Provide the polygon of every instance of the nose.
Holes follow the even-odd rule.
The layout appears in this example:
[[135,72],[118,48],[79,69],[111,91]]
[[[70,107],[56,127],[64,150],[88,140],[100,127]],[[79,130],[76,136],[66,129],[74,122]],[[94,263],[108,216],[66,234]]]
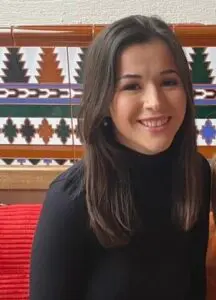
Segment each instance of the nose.
[[145,109],[150,109],[156,111],[160,110],[163,100],[163,93],[157,86],[153,85],[149,85],[145,90],[142,96],[143,105]]

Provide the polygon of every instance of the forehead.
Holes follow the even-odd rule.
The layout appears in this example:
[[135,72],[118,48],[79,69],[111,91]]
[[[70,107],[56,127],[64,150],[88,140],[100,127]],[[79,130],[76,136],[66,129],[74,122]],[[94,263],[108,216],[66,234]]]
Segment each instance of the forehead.
[[168,46],[163,41],[159,40],[155,40],[147,43],[137,44],[133,45],[124,50],[119,58],[118,63],[118,72],[122,73],[123,72],[133,72],[133,70],[137,72],[142,71],[149,70],[149,69],[157,71],[161,71],[168,68],[176,69],[175,62],[172,54]]

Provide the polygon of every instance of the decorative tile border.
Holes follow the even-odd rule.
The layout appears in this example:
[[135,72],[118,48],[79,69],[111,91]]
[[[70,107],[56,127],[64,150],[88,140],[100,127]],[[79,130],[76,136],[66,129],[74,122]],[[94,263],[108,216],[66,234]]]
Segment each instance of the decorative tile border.
[[[13,47],[28,46],[72,46],[87,47],[95,37],[107,24],[85,24],[81,25],[60,25],[56,26],[54,25],[42,26],[38,25],[28,26],[17,26],[5,27],[0,29],[0,46],[9,46]],[[215,36],[216,30],[216,25],[190,24],[170,24],[170,26],[181,42],[185,46],[194,46],[198,47],[207,46],[216,46]]]
[[[82,69],[86,48],[74,47],[27,47],[13,48],[1,47],[0,52],[0,155],[10,163],[10,159],[23,159],[29,162],[33,160],[44,159],[61,160],[79,159],[83,153],[83,149],[76,131],[80,99],[82,95]],[[216,118],[216,47],[183,47],[190,67],[194,86],[194,100],[196,107],[196,120],[198,125],[205,125],[202,134],[198,133],[198,146],[214,147],[214,138],[209,140],[210,126]],[[207,127],[206,119],[212,121]]]
[[[82,68],[83,58],[85,54],[86,48],[76,47],[4,47],[0,47],[0,83],[6,84],[10,83],[23,83],[24,89],[26,83],[31,84],[28,88],[38,88],[37,84],[47,84],[46,88],[49,88],[49,84],[57,83],[68,84],[80,83],[82,80]],[[68,85],[62,86],[59,87],[68,88]],[[14,88],[14,86],[10,84],[9,87]],[[45,94],[43,98],[50,95]]]
[[[82,71],[85,52],[89,44],[105,25],[86,25],[78,26],[21,26],[10,28],[0,29],[0,81],[0,157],[4,159],[13,160],[13,164],[17,164],[20,159],[32,165],[37,161],[43,162],[47,159],[53,161],[67,161],[80,158],[83,152],[82,146],[76,133],[77,115],[79,108],[79,102],[82,95]],[[191,70],[194,87],[194,100],[196,107],[196,119],[198,130],[198,135],[197,139],[200,151],[204,151],[208,155],[212,155],[215,145],[214,129],[216,116],[216,26],[195,24],[172,24],[171,26],[182,44]],[[6,163],[0,160],[0,165]]]
[[71,118],[30,118],[0,118],[0,137],[1,145],[25,145],[29,144],[40,145],[61,145],[59,144],[68,145],[72,145],[73,143],[72,132],[73,134],[72,126],[72,122]]
[[198,119],[196,120],[197,132],[197,144],[200,146],[216,146],[216,119]]
[[53,166],[70,166],[74,164],[75,160],[71,160],[57,159],[56,160],[52,159],[29,159],[21,158],[17,158],[15,159],[0,159],[0,166],[42,166],[46,167]]
[[[77,118],[31,118],[0,118],[0,135],[1,145],[14,145],[12,146],[21,145],[33,145],[42,146],[53,145],[57,146],[59,145],[78,146],[82,145],[78,135],[76,131],[77,125]],[[210,145],[216,145],[216,119],[208,118],[197,118],[196,121],[198,136],[197,142],[199,146]]]

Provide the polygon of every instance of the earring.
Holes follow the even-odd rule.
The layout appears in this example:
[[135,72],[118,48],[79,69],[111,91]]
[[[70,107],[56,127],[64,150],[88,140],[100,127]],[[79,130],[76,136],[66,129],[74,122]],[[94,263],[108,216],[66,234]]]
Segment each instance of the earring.
[[109,126],[108,125],[108,121],[105,119],[104,118],[103,125],[105,127]]
[[108,117],[104,117],[103,121],[103,125],[104,127],[108,127],[110,123],[110,118]]
[[102,122],[103,126],[107,128],[111,126],[112,125],[112,121],[110,117],[106,116],[106,118],[105,116]]

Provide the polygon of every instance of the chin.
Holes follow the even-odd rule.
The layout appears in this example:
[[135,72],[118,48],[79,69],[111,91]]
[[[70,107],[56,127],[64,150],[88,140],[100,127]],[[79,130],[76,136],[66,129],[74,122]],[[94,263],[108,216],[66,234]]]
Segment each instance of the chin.
[[146,148],[143,144],[143,153],[145,148],[145,153],[151,155],[159,154],[160,153],[165,151],[171,146],[172,142],[171,140],[170,142],[151,145],[150,145],[147,147]]

